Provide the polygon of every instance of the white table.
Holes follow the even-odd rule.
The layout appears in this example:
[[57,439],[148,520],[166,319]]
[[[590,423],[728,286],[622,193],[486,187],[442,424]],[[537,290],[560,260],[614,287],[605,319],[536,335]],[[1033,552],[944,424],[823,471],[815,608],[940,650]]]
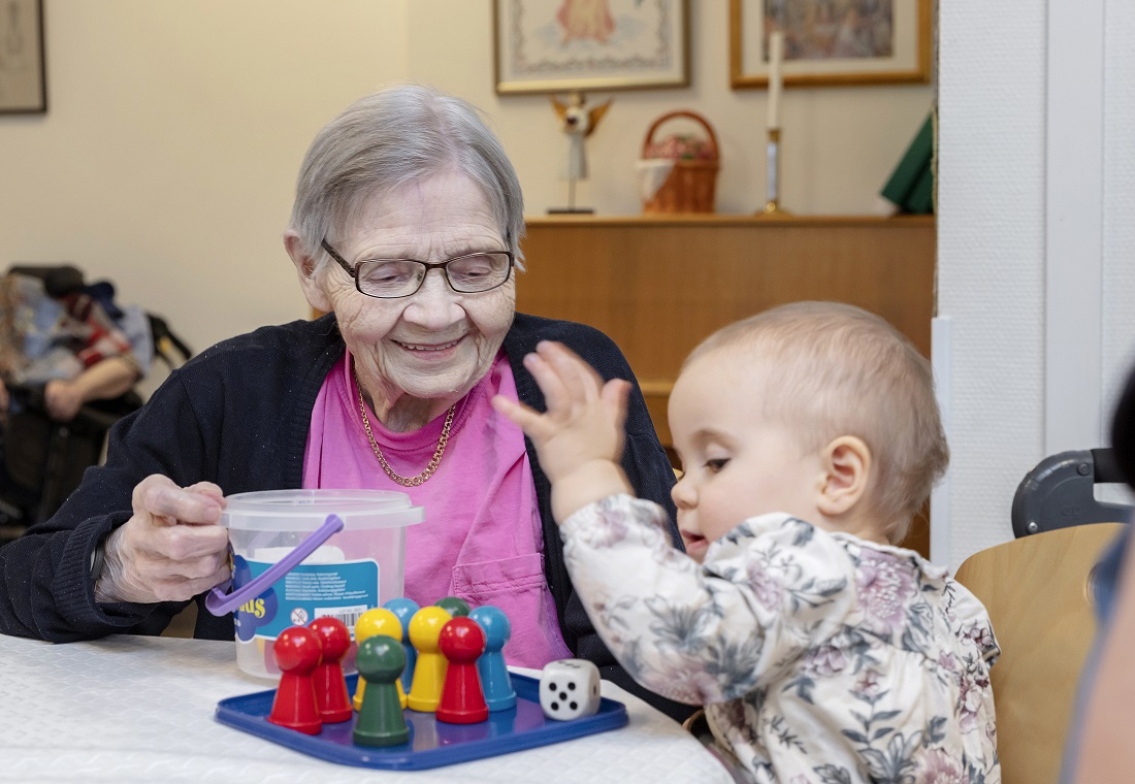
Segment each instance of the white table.
[[411,782],[415,784],[446,782],[501,784],[508,782],[692,782],[707,784],[731,782],[726,770],[691,736],[663,714],[613,684],[603,682],[603,695],[626,704],[630,722],[627,727],[570,741],[456,765],[415,772],[380,771],[325,762],[221,724],[214,719],[215,706],[220,699],[272,688],[271,684],[246,676],[236,668],[234,643],[167,638],[117,636],[98,641],[60,645],[0,636],[0,781],[213,782],[217,784],[257,784],[261,782]]

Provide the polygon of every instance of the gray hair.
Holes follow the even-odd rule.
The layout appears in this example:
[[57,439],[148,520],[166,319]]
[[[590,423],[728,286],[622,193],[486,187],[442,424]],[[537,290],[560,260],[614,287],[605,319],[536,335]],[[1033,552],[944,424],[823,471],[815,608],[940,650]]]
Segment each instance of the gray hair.
[[904,336],[880,317],[853,306],[834,302],[800,302],[778,307],[722,328],[704,341],[687,358],[683,369],[699,358],[722,349],[730,349],[734,361],[774,362],[777,377],[761,391],[763,413],[798,430],[803,451],[818,450],[844,434],[861,438],[870,449],[874,464],[867,505],[886,527],[887,538],[896,545],[906,534],[913,515],[917,514],[948,465],[949,451],[935,394],[931,365]]
[[523,199],[518,178],[500,142],[470,103],[427,87],[398,84],[359,99],[321,129],[309,147],[299,174],[290,227],[299,234],[304,252],[313,259],[328,260],[319,243],[326,237],[333,242],[350,226],[367,199],[385,194],[405,183],[455,169],[473,180],[482,189],[509,249],[521,260],[519,242],[524,233]]

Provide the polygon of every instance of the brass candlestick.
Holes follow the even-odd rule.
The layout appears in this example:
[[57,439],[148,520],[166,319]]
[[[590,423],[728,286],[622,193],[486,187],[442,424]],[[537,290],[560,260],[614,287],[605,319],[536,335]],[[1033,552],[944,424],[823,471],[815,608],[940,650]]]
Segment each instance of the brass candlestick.
[[780,176],[779,152],[781,132],[781,128],[768,128],[767,158],[767,174],[766,203],[762,211],[757,215],[772,215],[779,216],[791,214],[780,206],[780,199],[779,188]]

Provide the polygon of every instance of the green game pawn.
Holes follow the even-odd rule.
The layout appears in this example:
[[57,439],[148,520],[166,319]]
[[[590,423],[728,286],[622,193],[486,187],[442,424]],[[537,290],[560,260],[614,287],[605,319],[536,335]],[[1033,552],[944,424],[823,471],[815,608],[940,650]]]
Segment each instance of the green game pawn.
[[460,617],[466,617],[470,615],[470,607],[465,601],[457,597],[450,596],[442,599],[436,602],[435,606],[440,607],[448,612],[453,618]]
[[408,743],[410,732],[405,721],[395,683],[403,671],[406,662],[405,653],[400,640],[384,635],[375,635],[366,639],[358,647],[356,658],[356,668],[366,683],[361,707],[353,734],[354,743],[361,746],[375,747],[394,746]]

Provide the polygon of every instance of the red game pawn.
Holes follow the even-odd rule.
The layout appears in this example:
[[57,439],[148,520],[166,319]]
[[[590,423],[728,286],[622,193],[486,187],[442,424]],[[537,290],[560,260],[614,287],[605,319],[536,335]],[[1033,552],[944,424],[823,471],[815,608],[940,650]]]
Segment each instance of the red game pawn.
[[292,627],[283,631],[274,642],[273,648],[277,664],[282,673],[268,721],[310,735],[318,734],[323,727],[316,700],[312,674],[321,660],[322,650],[318,634],[306,627]]
[[334,617],[318,617],[307,626],[320,638],[322,652],[322,660],[313,673],[313,678],[316,700],[322,721],[329,724],[343,722],[352,718],[353,710],[341,663],[351,644],[350,632],[343,622]]
[[438,721],[456,724],[469,724],[486,721],[489,713],[485,699],[476,662],[485,650],[486,640],[484,632],[476,621],[467,617],[458,617],[446,623],[442,628],[439,639],[439,649],[449,662],[436,715]]

